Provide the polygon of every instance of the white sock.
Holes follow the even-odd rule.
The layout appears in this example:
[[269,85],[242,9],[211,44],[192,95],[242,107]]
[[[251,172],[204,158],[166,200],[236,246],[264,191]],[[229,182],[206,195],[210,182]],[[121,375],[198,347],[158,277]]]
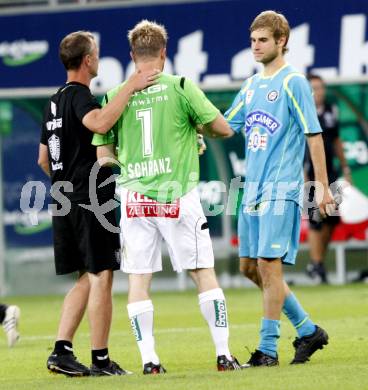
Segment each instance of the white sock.
[[153,316],[154,308],[151,300],[146,300],[133,303],[127,305],[128,315],[130,319],[133,332],[137,342],[141,355],[143,365],[150,362],[154,364],[159,364],[159,358],[155,351],[155,345],[153,333]]
[[225,297],[221,288],[217,288],[215,289],[209,290],[198,295],[200,308],[203,315],[209,326],[216,349],[216,355],[218,356],[225,355],[228,359],[232,360],[228,345],[229,333],[227,313]]

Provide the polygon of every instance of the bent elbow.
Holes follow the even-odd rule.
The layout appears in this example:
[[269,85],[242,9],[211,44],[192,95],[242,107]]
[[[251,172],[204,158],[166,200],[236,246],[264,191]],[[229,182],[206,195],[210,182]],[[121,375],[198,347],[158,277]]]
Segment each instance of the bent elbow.
[[90,127],[90,130],[95,133],[98,134],[103,135],[107,133],[110,129],[110,128],[107,124],[103,123],[95,123],[94,125]]
[[111,125],[110,121],[106,119],[102,114],[101,116],[101,110],[96,109],[89,113],[85,115],[83,119],[82,120],[83,125],[88,129],[94,133],[105,135],[110,129]]

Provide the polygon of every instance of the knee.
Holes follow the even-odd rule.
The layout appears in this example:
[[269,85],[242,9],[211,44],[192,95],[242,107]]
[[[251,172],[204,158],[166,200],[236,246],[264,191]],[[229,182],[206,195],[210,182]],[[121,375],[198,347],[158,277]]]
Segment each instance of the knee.
[[129,281],[128,300],[128,304],[151,299],[149,293],[152,276],[152,274],[129,274]]
[[196,271],[192,270],[188,271],[189,275],[193,281],[197,288],[199,285],[199,279]]
[[258,262],[259,272],[262,279],[263,286],[265,289],[273,285],[278,285],[281,283],[283,283],[282,264],[280,259],[267,260],[259,259]]
[[253,280],[257,279],[257,266],[256,261],[240,261],[239,267],[240,273],[241,273],[247,278]]
[[86,272],[81,272],[83,273],[80,273],[77,281],[75,285],[75,288],[86,290],[89,290],[90,288],[90,283],[88,275]]
[[89,274],[90,277],[89,277],[91,285],[94,285],[100,287],[98,288],[108,289],[112,287],[113,274],[111,270],[105,270],[95,274]]

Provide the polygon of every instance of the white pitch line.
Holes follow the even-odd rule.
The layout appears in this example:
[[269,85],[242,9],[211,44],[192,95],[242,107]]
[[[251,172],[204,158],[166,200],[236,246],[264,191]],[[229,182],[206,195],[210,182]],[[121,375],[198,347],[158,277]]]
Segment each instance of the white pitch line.
[[[155,330],[155,334],[164,334],[181,333],[185,333],[192,332],[190,333],[204,332],[208,332],[208,328],[205,326],[201,327],[190,327],[184,328],[186,327],[176,328],[169,328],[159,329]],[[28,341],[51,340],[55,340],[55,335],[44,335],[42,336],[21,336],[20,342]],[[256,324],[238,324],[234,325],[230,325],[230,329],[245,329],[256,328]],[[111,335],[114,336],[130,336],[132,331],[119,331],[117,332],[112,332]],[[78,337],[90,337],[89,333],[78,333]]]

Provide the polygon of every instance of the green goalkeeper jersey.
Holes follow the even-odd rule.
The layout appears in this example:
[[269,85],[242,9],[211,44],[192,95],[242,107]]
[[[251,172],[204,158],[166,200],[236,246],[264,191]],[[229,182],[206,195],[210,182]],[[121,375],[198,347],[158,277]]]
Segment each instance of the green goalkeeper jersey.
[[[184,195],[197,185],[199,178],[199,162],[197,142],[196,126],[210,123],[215,119],[219,112],[192,81],[183,77],[162,74],[156,84],[134,94],[130,99],[124,112],[111,130],[105,135],[94,134],[92,143],[96,146],[111,144],[116,145],[121,171],[117,181],[119,185],[147,196],[160,202],[170,202]],[[124,84],[108,91],[104,98],[103,105],[113,98]]]

